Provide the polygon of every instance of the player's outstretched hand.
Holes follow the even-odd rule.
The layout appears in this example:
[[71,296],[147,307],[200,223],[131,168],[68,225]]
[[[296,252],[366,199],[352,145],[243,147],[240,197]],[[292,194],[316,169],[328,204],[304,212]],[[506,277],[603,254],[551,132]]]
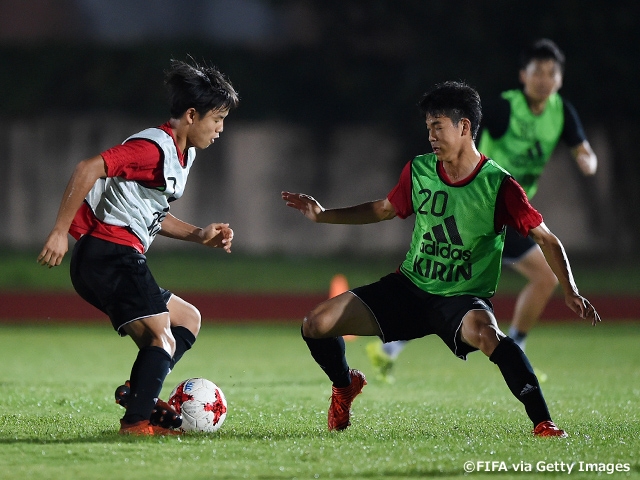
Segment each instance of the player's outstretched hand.
[[37,259],[37,261],[40,265],[47,266],[50,268],[60,265],[64,256],[68,250],[68,240],[66,232],[60,234],[54,231],[52,231],[49,235],[42,250]]
[[597,325],[601,320],[600,316],[590,302],[585,298],[579,295],[573,295],[565,299],[567,306],[582,318],[586,319],[590,319],[593,326]]
[[223,248],[227,253],[231,253],[231,247],[234,234],[228,223],[214,223],[203,228],[200,234],[203,245],[214,248]]
[[287,206],[298,210],[309,219],[315,222],[318,222],[318,215],[326,210],[314,198],[306,194],[294,193],[283,191],[281,195]]

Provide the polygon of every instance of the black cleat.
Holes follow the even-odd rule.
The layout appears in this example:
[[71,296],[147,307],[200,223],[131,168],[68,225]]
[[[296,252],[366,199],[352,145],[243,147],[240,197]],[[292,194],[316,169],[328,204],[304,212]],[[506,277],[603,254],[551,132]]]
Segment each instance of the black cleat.
[[[151,413],[149,421],[151,425],[159,426],[165,428],[179,428],[182,424],[182,416],[174,411],[172,407],[161,399],[156,399],[156,403]],[[115,402],[126,409],[128,405],[128,401],[131,393],[129,380],[127,380],[124,385],[119,386],[115,392]]]
[[161,399],[157,399],[155,406],[150,417],[150,423],[153,425],[158,425],[164,428],[179,428],[182,424],[182,416],[174,411],[172,407]]
[[121,406],[126,409],[128,401],[130,394],[130,382],[131,381],[127,380],[124,385],[118,387],[115,392],[115,402]]

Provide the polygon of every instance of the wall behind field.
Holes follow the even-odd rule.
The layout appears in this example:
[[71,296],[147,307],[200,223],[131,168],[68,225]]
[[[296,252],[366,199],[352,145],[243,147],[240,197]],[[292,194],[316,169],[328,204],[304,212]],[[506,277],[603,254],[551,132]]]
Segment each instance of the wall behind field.
[[[235,232],[234,251],[247,253],[328,254],[342,252],[359,254],[402,253],[408,248],[413,220],[394,220],[375,225],[353,226],[314,224],[283,204],[279,192],[286,190],[311,194],[326,207],[344,206],[384,197],[396,183],[403,163],[401,142],[391,134],[374,125],[344,125],[323,139],[322,148],[317,148],[313,132],[295,124],[276,122],[234,122],[231,116],[223,133],[213,146],[198,153],[185,195],[171,205],[172,213],[188,222],[203,226],[212,222],[229,222]],[[4,161],[0,165],[0,176],[3,186],[0,193],[5,219],[0,235],[0,247],[39,249],[53,224],[62,193],[76,163],[118,143],[136,131],[161,123],[161,119],[136,119],[124,117],[83,115],[70,117],[42,117],[29,121],[0,124],[0,140],[5,147]],[[623,250],[632,246],[629,236],[610,201],[613,188],[610,153],[606,136],[598,129],[589,133],[600,162],[598,176],[588,179],[581,176],[566,149],[560,148],[551,161],[533,203],[543,214],[548,225],[563,241],[568,250],[584,253],[597,253],[612,244]],[[184,247],[178,242],[158,237],[153,249]]]
[[[564,149],[559,148],[545,173],[540,191],[533,201],[570,250],[623,256],[640,248],[640,164],[637,160],[640,100],[634,88],[640,75],[639,3],[619,0],[545,0],[514,2],[510,0],[463,0],[459,2],[364,0],[191,0],[185,3],[166,0],[31,0],[27,2],[0,0],[0,142],[0,193],[4,227],[0,232],[0,248],[38,248],[52,225],[63,189],[76,162],[118,143],[132,133],[168,119],[162,78],[171,58],[194,59],[219,66],[241,93],[241,105],[227,120],[222,138],[201,154],[184,198],[174,204],[175,213],[196,224],[228,220],[237,231],[236,251],[309,253],[405,251],[412,222],[395,220],[381,225],[349,227],[310,224],[282,205],[278,192],[283,189],[310,192],[328,207],[364,201],[386,195],[406,161],[427,149],[424,126],[415,106],[423,92],[439,81],[463,79],[477,88],[485,102],[507,88],[518,88],[518,50],[537,37],[554,38],[568,58],[561,93],[576,106],[601,164],[596,178],[581,177]],[[160,241],[155,248],[170,248],[170,242]]]

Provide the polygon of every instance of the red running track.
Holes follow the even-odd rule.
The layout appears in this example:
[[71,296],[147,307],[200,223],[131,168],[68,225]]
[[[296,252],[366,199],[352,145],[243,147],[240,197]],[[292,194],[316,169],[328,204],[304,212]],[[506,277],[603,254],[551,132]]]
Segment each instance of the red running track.
[[[196,294],[181,294],[184,299],[193,304],[200,310],[204,321],[208,322],[225,321],[253,321],[258,320],[275,321],[300,321],[307,312],[328,297],[321,295],[240,294]],[[49,320],[64,321],[97,320],[106,319],[105,315],[87,303],[74,293],[24,293],[0,292],[0,321],[5,322],[20,323],[31,320],[36,321]],[[640,297],[632,296],[595,296],[589,298],[604,321],[611,320],[629,320],[640,319]],[[562,298],[554,297],[546,308],[543,316],[543,320],[580,320],[566,307]],[[497,318],[501,321],[507,321],[511,317],[516,297],[498,295],[492,299]]]

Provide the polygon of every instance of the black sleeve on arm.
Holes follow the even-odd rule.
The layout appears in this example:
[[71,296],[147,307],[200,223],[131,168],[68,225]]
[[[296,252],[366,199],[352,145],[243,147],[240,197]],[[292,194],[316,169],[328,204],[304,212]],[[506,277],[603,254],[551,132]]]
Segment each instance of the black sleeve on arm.
[[498,100],[487,104],[483,109],[483,118],[481,124],[481,130],[486,129],[492,138],[496,139],[502,137],[508,129],[511,112],[510,103],[505,99],[500,96]]
[[576,147],[586,140],[586,136],[581,122],[576,110],[571,103],[563,99],[564,119],[564,127],[560,138],[571,148]]

